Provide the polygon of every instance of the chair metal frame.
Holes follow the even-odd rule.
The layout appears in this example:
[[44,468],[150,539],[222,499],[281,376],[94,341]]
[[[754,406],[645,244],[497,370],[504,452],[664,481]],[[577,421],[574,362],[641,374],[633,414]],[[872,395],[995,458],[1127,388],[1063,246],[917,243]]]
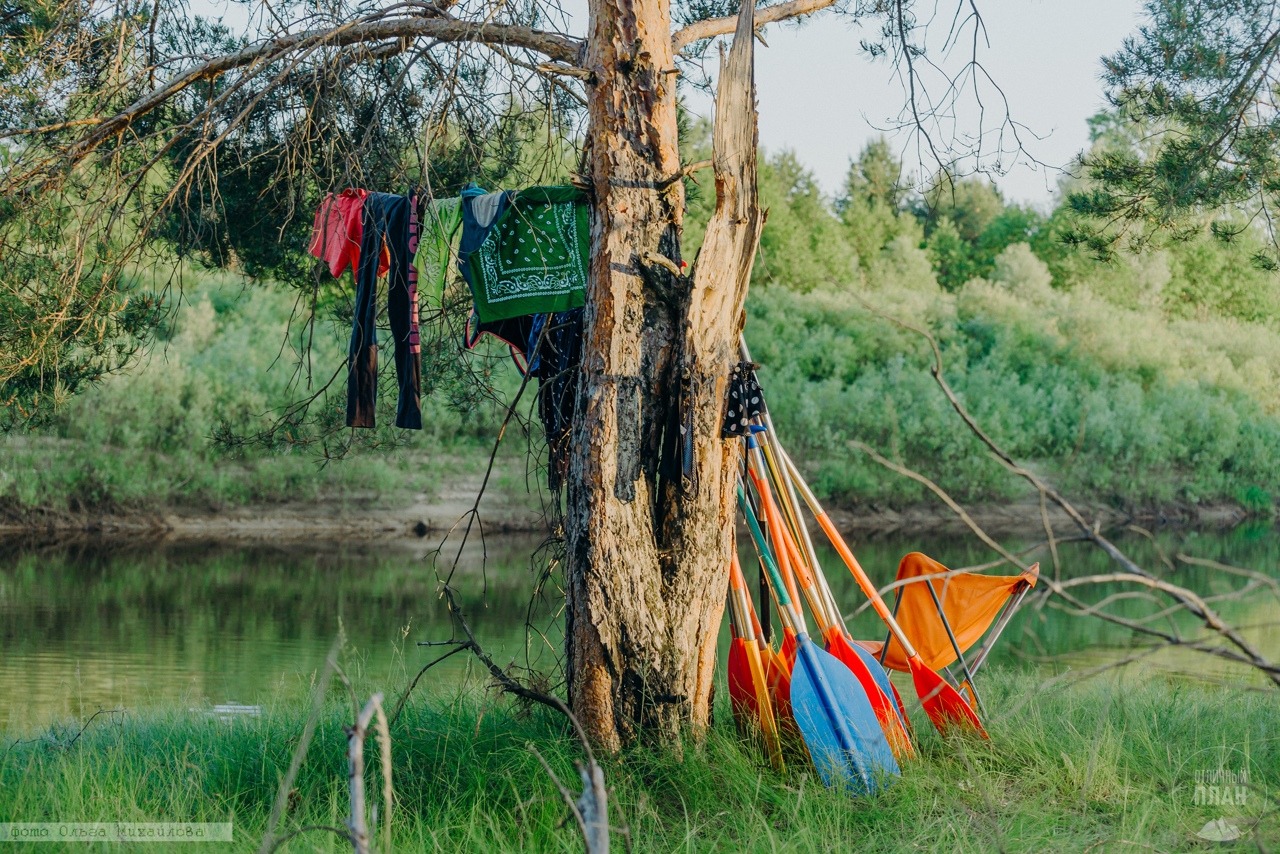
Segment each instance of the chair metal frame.
[[[985,707],[977,690],[974,676],[991,653],[995,644],[1032,587],[1026,580],[1019,582],[1017,589],[1005,603],[985,638],[972,665],[967,662],[931,581],[936,574],[916,576],[910,583],[924,583],[934,603],[936,611],[945,629],[964,676],[964,680],[958,680],[949,666],[943,668],[949,681],[959,690],[967,689],[980,712],[985,715]],[[893,614],[896,619],[906,585],[896,588]],[[880,663],[884,665],[893,633],[887,633],[881,652]]]

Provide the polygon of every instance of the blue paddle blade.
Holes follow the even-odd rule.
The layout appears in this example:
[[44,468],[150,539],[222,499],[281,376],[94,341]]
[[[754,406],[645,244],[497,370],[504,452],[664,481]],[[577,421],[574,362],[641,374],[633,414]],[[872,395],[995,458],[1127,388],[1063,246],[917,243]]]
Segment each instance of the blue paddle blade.
[[870,703],[856,678],[843,663],[817,646],[805,635],[801,634],[798,653],[791,680],[791,705],[796,722],[818,772],[828,787],[842,786],[857,794],[873,794],[890,784],[900,771]]
[[863,662],[875,681],[889,701],[905,731],[906,722],[902,720],[902,716],[897,704],[894,700],[895,694],[887,672],[877,659],[856,643],[850,641],[849,645]]

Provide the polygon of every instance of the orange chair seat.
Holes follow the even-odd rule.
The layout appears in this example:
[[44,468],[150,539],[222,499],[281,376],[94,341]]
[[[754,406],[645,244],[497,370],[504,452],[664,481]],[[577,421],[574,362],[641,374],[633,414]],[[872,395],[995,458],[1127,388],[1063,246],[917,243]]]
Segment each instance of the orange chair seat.
[[[1038,563],[1018,576],[994,576],[970,573],[951,573],[946,566],[916,551],[907,555],[900,562],[896,580],[921,579],[897,588],[900,598],[896,614],[898,622],[929,668],[939,670],[955,661],[957,656],[933,599],[924,585],[932,585],[962,652],[966,651],[983,636],[1010,597],[1021,590],[1023,585],[1034,587],[1038,579]],[[897,640],[891,640],[883,664],[892,669],[907,672],[910,667]],[[884,649],[884,641],[857,640],[860,646],[879,660]]]

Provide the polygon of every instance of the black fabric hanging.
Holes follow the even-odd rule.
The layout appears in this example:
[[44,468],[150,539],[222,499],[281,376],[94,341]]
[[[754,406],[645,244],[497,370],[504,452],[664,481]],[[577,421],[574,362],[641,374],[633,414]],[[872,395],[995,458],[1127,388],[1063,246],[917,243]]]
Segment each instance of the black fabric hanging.
[[749,433],[751,420],[766,413],[764,396],[755,372],[758,364],[742,360],[733,367],[728,387],[728,398],[721,434],[723,438],[741,437]]

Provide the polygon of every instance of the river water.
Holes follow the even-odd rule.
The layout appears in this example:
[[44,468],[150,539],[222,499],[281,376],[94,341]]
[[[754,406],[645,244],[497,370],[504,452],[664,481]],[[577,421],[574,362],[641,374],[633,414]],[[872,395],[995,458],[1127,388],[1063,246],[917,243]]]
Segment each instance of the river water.
[[[418,645],[458,636],[438,592],[437,574],[452,565],[455,546],[433,561],[431,535],[416,541],[270,544],[165,542],[144,540],[0,541],[0,733],[18,736],[58,722],[82,721],[100,710],[176,707],[222,714],[301,699],[339,636],[339,659],[351,681],[396,695],[424,664],[449,648]],[[560,648],[558,574],[541,577],[542,541],[526,536],[492,537],[464,550],[452,582],[464,611],[482,643],[499,664],[553,673]],[[1035,667],[1050,672],[1091,667],[1132,654],[1148,642],[1130,630],[1030,600],[1006,631],[991,664]],[[1154,545],[1136,533],[1116,537],[1146,567],[1213,600],[1214,607],[1275,659],[1280,657],[1280,594],[1274,584],[1204,568],[1162,565]],[[1280,532],[1254,524],[1228,531],[1165,531],[1156,537],[1167,556],[1185,553],[1280,577]],[[853,541],[860,560],[879,585],[890,583],[901,555],[918,549],[955,568],[991,561],[992,553],[970,537],[899,534]],[[1155,668],[1182,678],[1256,682],[1257,676],[1198,653],[1171,651],[1147,658],[1133,667]],[[1082,589],[1083,598],[1135,619],[1155,615],[1163,606],[1135,593],[1134,588],[1112,585]],[[429,671],[418,690],[451,691],[486,681],[466,652]],[[1060,577],[1069,578],[1117,570],[1098,549],[1078,542],[1059,545]],[[820,555],[838,602],[851,614],[865,601],[832,552]],[[865,607],[849,622],[855,637],[882,638],[885,631]],[[1158,616],[1154,623],[1194,634],[1195,620]],[[1048,576],[1055,573],[1047,550],[1036,554]],[[1035,540],[1004,539],[1010,549],[1031,546]],[[1254,587],[1242,597],[1230,595],[1250,583]]]

